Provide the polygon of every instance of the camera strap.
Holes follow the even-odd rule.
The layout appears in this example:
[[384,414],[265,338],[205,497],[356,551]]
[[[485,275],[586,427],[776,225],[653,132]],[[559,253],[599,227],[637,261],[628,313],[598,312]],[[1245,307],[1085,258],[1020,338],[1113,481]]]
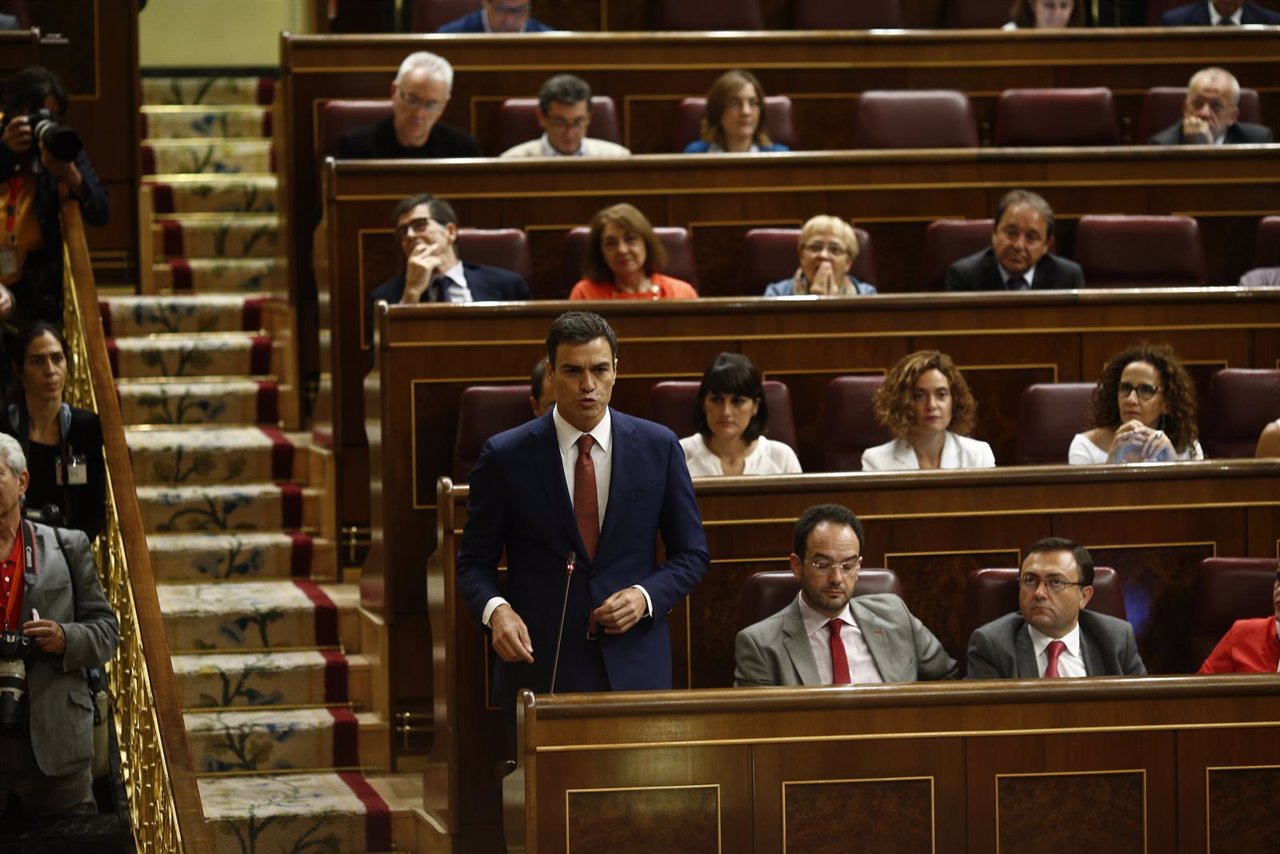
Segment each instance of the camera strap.
[[11,575],[0,579],[4,595],[2,612],[0,618],[4,631],[15,630],[20,627],[23,621],[21,615],[24,595],[24,581],[34,582],[37,569],[33,545],[34,535],[24,536],[23,528],[30,528],[30,523],[25,522],[20,525],[16,535],[17,550],[20,554],[15,563],[21,563],[20,567],[16,565]]

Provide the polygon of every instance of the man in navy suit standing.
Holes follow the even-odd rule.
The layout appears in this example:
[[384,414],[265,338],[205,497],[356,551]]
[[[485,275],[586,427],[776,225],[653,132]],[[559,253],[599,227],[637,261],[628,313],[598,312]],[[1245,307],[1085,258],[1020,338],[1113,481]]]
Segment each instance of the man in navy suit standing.
[[1198,0],[1187,5],[1176,7],[1165,12],[1160,19],[1160,26],[1208,26],[1257,24],[1274,25],[1280,24],[1280,14],[1243,0]]
[[[685,460],[676,436],[665,427],[620,413],[608,407],[617,367],[617,337],[604,318],[589,312],[568,312],[555,319],[547,335],[548,381],[555,387],[555,406],[548,414],[489,439],[469,480],[468,518],[458,556],[458,590],[479,622],[488,628],[499,660],[492,683],[495,702],[511,708],[517,690],[526,687],[542,692],[667,689],[672,685],[668,615],[702,578],[709,566],[706,541]],[[505,549],[507,567],[505,590],[498,587],[498,563]],[[665,546],[665,560],[657,559],[658,535]]]

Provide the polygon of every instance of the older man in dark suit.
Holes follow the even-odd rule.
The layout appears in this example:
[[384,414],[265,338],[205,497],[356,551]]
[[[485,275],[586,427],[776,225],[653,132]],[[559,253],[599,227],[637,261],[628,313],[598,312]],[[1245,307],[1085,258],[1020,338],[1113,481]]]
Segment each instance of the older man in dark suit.
[[1184,101],[1182,120],[1151,136],[1147,144],[1160,145],[1224,145],[1272,143],[1273,132],[1266,126],[1239,121],[1240,86],[1235,77],[1224,69],[1210,66],[1195,73],[1189,82],[1187,95]]
[[1165,12],[1160,19],[1160,26],[1212,26],[1252,24],[1275,25],[1280,23],[1280,14],[1242,0],[1198,0],[1187,5],[1176,7]]
[[1016,188],[1001,198],[995,213],[991,247],[955,262],[946,272],[945,287],[946,291],[1043,290],[1079,289],[1084,287],[1083,270],[1075,262],[1055,256],[1047,251],[1054,232],[1054,214],[1048,203],[1036,193]]

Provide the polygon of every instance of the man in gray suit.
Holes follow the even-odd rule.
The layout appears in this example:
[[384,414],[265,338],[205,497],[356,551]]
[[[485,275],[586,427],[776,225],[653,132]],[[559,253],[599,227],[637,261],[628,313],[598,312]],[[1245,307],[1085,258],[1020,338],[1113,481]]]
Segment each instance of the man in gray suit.
[[739,632],[735,641],[736,686],[780,686],[864,683],[951,679],[958,675],[957,663],[946,654],[937,638],[912,614],[895,594],[873,594],[852,598],[862,560],[863,528],[859,519],[846,507],[828,504],[811,507],[802,514],[795,527],[789,566],[802,585],[798,597],[778,613]]
[[1093,593],[1094,564],[1088,550],[1068,539],[1052,537],[1039,540],[1028,548],[1019,579],[1019,611],[1005,615],[973,631],[968,648],[968,677],[974,679],[997,678],[1049,678],[1115,675],[1147,675],[1138,652],[1132,626],[1122,619],[1084,610]]
[[87,536],[78,530],[60,530],[22,520],[21,504],[28,482],[27,464],[20,444],[9,435],[0,435],[0,607],[6,632],[18,630],[32,645],[25,657],[25,694],[16,710],[16,725],[0,732],[0,804],[12,793],[21,802],[25,815],[32,817],[97,811],[92,794],[91,762],[93,755],[93,701],[82,669],[100,666],[115,653],[119,626],[102,590]]

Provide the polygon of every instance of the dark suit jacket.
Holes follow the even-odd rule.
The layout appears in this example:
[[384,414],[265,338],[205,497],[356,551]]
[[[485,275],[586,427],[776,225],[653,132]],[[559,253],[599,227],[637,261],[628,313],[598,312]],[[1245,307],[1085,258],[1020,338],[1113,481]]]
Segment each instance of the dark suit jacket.
[[[968,649],[968,678],[1040,678],[1032,641],[1021,612],[1014,612],[997,619],[975,630],[970,639]],[[1081,637],[1081,654],[1085,661],[1086,674],[1090,676],[1117,675],[1146,675],[1146,669],[1139,655],[1131,625],[1123,620],[1083,609],[1079,614]]]
[[[957,663],[947,655],[937,638],[909,611],[901,598],[893,594],[870,594],[851,599],[851,613],[863,635],[875,664],[885,682],[906,682],[957,678]],[[794,600],[778,613],[738,632],[735,645],[735,685],[791,686],[821,684],[798,600]]]
[[[464,273],[474,301],[478,302],[497,301],[525,301],[530,299],[529,287],[524,278],[516,273],[500,268],[463,262]],[[367,339],[372,341],[373,309],[377,301],[382,300],[394,305],[400,302],[405,286],[405,273],[401,273],[382,283],[369,294],[366,301],[365,325]],[[443,302],[443,282],[439,280],[428,287],[420,302]]]
[[[62,511],[65,526],[83,531],[92,541],[105,527],[105,491],[106,481],[101,424],[95,412],[67,406],[70,415],[68,427],[64,432],[64,441],[71,455],[84,457],[87,478],[84,485],[57,486],[55,470],[37,471],[29,469],[31,481],[28,491],[28,506],[44,497],[56,502]],[[29,422],[24,403],[9,406],[0,429],[16,438],[30,458]]]
[[[486,32],[483,19],[483,10],[477,10],[473,12],[442,25],[435,32],[440,33],[449,33],[482,34]],[[531,17],[530,16],[525,26],[524,33],[555,31],[551,28]]]
[[[534,664],[497,662],[492,693],[499,704],[512,705],[517,688],[549,689],[566,578],[565,563],[570,551],[577,555],[577,568],[572,577],[556,689],[573,691],[591,645],[597,645],[613,690],[670,689],[671,673],[668,614],[702,578],[709,566],[707,544],[684,455],[675,435],[665,427],[611,410],[613,436],[610,494],[594,560],[586,558],[565,478],[552,413],[490,438],[469,478],[468,517],[458,555],[457,590],[479,622],[486,602],[502,594],[528,626],[534,653]],[[590,611],[614,593],[639,583],[652,599],[653,613],[621,635],[599,634],[597,640],[585,641]],[[508,567],[505,590],[499,590],[497,565],[505,547]],[[657,535],[661,534],[667,560],[657,560]]]
[[81,531],[63,529],[60,533],[65,549],[59,549],[53,528],[36,523],[35,572],[24,572],[23,622],[30,620],[33,607],[43,619],[55,620],[66,632],[66,649],[62,655],[46,654],[37,647],[26,663],[30,704],[30,735],[36,762],[46,775],[64,775],[81,769],[92,760],[93,702],[81,668],[100,666],[114,654],[118,639],[118,624],[101,587],[88,540]]
[[[1273,142],[1274,136],[1270,128],[1263,125],[1244,122],[1236,122],[1227,129],[1223,144],[1233,145],[1238,144],[1263,144]],[[1182,121],[1180,120],[1171,126],[1152,135],[1146,143],[1153,145],[1178,145],[1187,144],[1182,132]]]
[[[1201,1],[1174,8],[1165,12],[1160,19],[1160,26],[1209,26],[1211,22],[1207,2]],[[1250,3],[1244,3],[1241,20],[1243,24],[1280,24],[1280,14]]]
[[[954,262],[946,272],[945,291],[993,291],[1006,290],[992,247]],[[1082,289],[1084,285],[1083,271],[1079,264],[1046,252],[1035,268],[1032,284],[1033,290],[1061,290]]]
[[466,132],[439,122],[434,125],[424,145],[416,148],[405,148],[395,138],[393,118],[389,117],[376,123],[354,128],[339,138],[337,159],[430,159],[476,157],[483,156],[478,141]]

